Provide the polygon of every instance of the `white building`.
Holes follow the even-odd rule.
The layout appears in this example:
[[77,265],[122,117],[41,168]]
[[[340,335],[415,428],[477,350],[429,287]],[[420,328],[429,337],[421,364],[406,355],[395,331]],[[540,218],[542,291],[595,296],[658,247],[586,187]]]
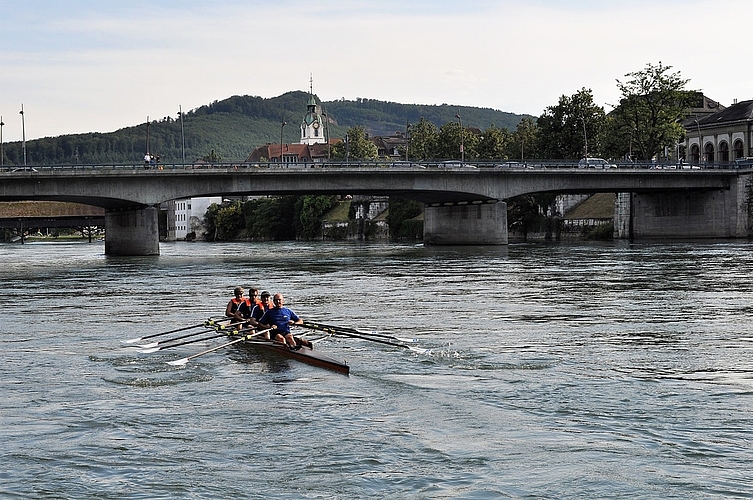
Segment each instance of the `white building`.
[[203,220],[208,207],[213,203],[222,204],[222,197],[202,197],[172,200],[166,203],[167,211],[167,241],[181,240],[185,240],[190,233],[194,233],[194,237],[200,237],[203,230]]

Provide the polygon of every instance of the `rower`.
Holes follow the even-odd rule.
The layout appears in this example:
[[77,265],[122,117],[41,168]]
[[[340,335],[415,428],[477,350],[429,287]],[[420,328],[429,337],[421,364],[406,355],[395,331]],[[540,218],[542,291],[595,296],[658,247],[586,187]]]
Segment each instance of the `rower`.
[[255,324],[249,322],[252,310],[258,302],[259,290],[253,287],[248,290],[248,297],[243,300],[238,306],[236,311],[234,313],[234,322],[237,322],[241,324],[241,328],[255,327]]
[[[248,320],[250,318],[251,304],[250,299],[243,297],[244,291],[243,287],[237,286],[234,290],[234,297],[228,302],[225,313],[226,315],[236,327],[239,330],[249,327]],[[258,294],[258,290],[251,288],[248,293],[253,297]]]
[[[259,321],[266,312],[273,307],[271,295],[268,291],[262,291],[260,297],[260,301],[255,304],[252,308],[249,320],[248,321],[253,328],[262,329]],[[270,333],[267,331],[262,334],[264,339],[270,340]]]
[[234,319],[237,311],[241,305],[247,301],[243,296],[244,290],[242,286],[235,287],[233,292],[234,296],[231,298],[226,307],[225,316],[229,319]]
[[295,314],[296,313],[284,306],[284,296],[280,293],[275,293],[273,300],[274,307],[265,312],[259,321],[259,326],[264,329],[272,328],[272,339],[278,342],[286,345],[291,349],[300,349],[302,344],[312,348],[312,344],[307,340],[299,338],[301,345],[298,345],[290,330],[290,326],[294,324],[303,324],[303,320]]

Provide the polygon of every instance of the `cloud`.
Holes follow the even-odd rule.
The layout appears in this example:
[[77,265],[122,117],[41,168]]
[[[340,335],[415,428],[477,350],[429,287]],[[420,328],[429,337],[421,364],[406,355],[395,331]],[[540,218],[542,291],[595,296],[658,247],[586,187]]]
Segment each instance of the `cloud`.
[[[325,100],[362,97],[407,103],[471,105],[537,115],[563,95],[571,95],[582,87],[591,88],[598,104],[615,104],[619,97],[614,80],[661,60],[691,79],[690,88],[700,88],[724,103],[740,97],[752,75],[734,48],[747,46],[745,30],[728,30],[724,47],[706,42],[688,26],[688,12],[732,12],[741,20],[753,14],[753,4],[739,0],[574,2],[546,0],[516,1],[344,1],[305,2],[300,0],[189,2],[97,2],[63,0],[54,3],[32,0],[22,3],[4,1],[0,33],[0,111],[5,117],[4,140],[20,140],[20,125],[10,118],[24,101],[27,112],[27,137],[90,131],[107,131],[176,113],[179,103],[186,110],[233,95],[244,94],[272,97],[290,90],[308,90],[309,74],[314,73],[314,91]],[[734,73],[736,78],[722,78],[724,68]]]

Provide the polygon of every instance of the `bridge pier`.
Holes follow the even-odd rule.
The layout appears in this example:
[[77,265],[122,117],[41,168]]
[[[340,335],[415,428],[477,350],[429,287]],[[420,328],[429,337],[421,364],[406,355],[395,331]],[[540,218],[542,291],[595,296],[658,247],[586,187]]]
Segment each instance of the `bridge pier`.
[[105,211],[105,225],[106,229],[105,246],[105,255],[138,256],[159,255],[159,233],[158,218],[159,210],[155,207],[147,207],[142,209],[136,209],[109,211]]
[[432,207],[428,205],[425,210],[424,225],[424,244],[429,245],[508,245],[507,219],[507,204],[503,202],[497,202],[492,204],[474,204]]
[[695,190],[649,193],[619,193],[616,201],[615,220],[615,237],[624,239],[637,240],[644,239],[743,238],[751,236],[751,175],[742,175],[732,180],[728,189],[723,189],[699,191]]

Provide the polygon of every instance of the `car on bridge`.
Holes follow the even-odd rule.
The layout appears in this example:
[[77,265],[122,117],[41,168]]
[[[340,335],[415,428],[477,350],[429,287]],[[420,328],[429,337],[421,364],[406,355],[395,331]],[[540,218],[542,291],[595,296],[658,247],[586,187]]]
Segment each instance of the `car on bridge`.
[[419,168],[423,169],[427,167],[426,166],[416,163],[405,161],[397,161],[390,163],[390,167],[395,168]]
[[527,169],[525,168],[533,169],[534,167],[524,162],[513,161],[510,161],[495,165],[495,168],[508,169]]
[[474,168],[472,169],[478,168],[474,165],[465,163],[455,160],[448,160],[437,164],[437,168]]
[[617,168],[617,165],[610,163],[606,160],[601,158],[595,158],[587,157],[581,159],[578,164],[578,168],[587,168],[606,169]]

